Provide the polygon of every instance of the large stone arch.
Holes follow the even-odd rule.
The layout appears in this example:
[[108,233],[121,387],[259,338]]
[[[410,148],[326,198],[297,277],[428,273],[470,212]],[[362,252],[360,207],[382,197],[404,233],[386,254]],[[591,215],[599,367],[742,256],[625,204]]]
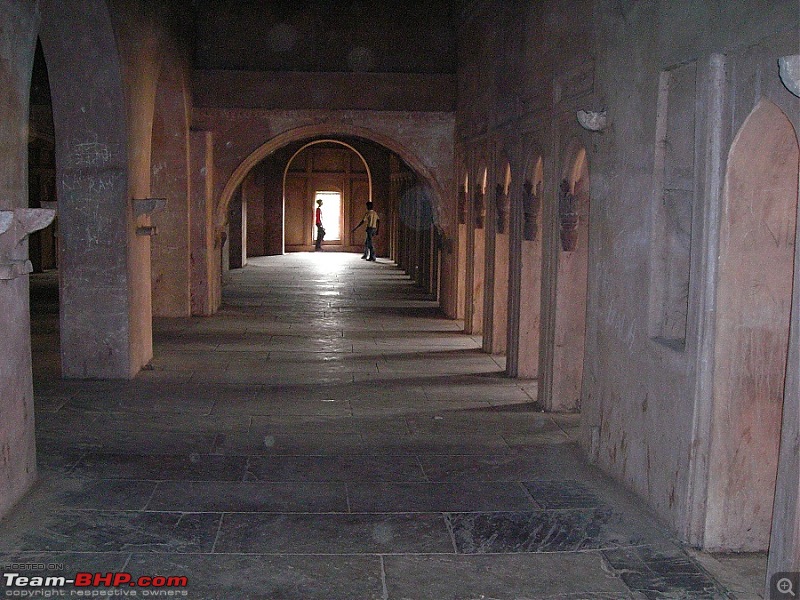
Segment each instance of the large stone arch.
[[394,137],[367,127],[357,125],[344,121],[334,122],[327,120],[323,123],[300,126],[289,129],[273,136],[248,155],[233,171],[229,176],[222,175],[226,182],[216,204],[214,224],[219,229],[224,227],[227,217],[228,206],[235,191],[253,167],[271,153],[293,142],[320,137],[348,136],[362,138],[382,145],[402,158],[416,173],[431,191],[433,198],[434,218],[438,221],[446,195],[444,183],[437,177],[423,160]]

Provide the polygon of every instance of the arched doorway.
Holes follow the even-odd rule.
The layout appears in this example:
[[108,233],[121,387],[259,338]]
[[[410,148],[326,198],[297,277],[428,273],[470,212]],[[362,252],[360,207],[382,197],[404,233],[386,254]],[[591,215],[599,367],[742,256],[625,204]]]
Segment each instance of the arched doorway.
[[713,405],[704,546],[709,549],[744,551],[766,550],[769,542],[777,466],[789,332],[800,155],[795,131],[787,117],[772,103],[763,99],[748,117],[731,146],[724,192],[724,207],[721,227],[714,358]]
[[[33,269],[30,280],[31,338],[33,377],[35,383],[40,376],[59,376],[61,372],[59,325],[58,237],[57,232],[57,217],[50,226],[29,236],[29,256]],[[55,140],[49,79],[41,43],[37,41],[31,80],[28,143],[28,195],[30,208],[48,208],[57,209],[57,196],[55,182]]]
[[585,340],[588,262],[589,210],[589,170],[585,149],[580,148],[574,154],[569,167],[559,186],[557,214],[558,238],[555,250],[558,254],[557,260],[554,339],[551,392],[547,408],[553,411],[573,411],[580,408]]
[[[361,233],[351,234],[351,229],[363,217],[366,202],[372,200],[372,179],[369,166],[363,155],[352,145],[339,140],[323,139],[306,143],[289,159],[284,170],[283,185],[284,242],[286,251],[306,251],[312,249],[315,239],[314,214],[317,199],[322,199],[323,224],[326,230],[323,248],[352,251],[360,247]],[[378,207],[385,213],[387,207]]]

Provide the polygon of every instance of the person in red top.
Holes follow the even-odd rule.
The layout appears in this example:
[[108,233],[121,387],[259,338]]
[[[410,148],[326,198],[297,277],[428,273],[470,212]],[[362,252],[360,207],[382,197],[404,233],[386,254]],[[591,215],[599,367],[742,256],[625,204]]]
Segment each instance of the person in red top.
[[318,251],[322,249],[321,246],[325,233],[325,230],[322,223],[322,212],[321,207],[323,203],[322,199],[317,199],[317,207],[315,213],[315,220],[317,231],[315,249]]

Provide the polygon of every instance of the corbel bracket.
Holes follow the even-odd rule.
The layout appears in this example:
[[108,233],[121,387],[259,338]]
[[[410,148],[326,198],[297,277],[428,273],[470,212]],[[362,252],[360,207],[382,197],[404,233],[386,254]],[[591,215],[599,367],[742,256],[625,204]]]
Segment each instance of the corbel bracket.
[[152,215],[154,213],[163,210],[166,206],[167,201],[166,198],[145,198],[143,199],[133,199],[133,209],[135,217],[146,216]]
[[596,111],[578,110],[576,114],[579,124],[586,130],[597,132],[603,131],[608,125],[607,111]]
[[800,97],[800,55],[791,55],[782,57],[778,59],[780,77],[783,84],[793,95]]
[[55,211],[51,209],[19,208],[20,209],[0,211],[0,280],[11,280],[32,272],[32,265],[27,255],[27,248],[23,243],[30,234],[46,227],[52,222],[55,216]]
[[156,226],[140,226],[136,228],[136,235],[141,237],[154,236],[158,234],[158,230]]

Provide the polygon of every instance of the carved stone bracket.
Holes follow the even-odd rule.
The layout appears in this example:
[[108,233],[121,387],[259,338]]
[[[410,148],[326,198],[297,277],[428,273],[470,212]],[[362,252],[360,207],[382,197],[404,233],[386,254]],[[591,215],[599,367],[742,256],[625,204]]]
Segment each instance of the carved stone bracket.
[[571,193],[569,182],[565,179],[560,183],[559,204],[559,213],[560,237],[563,251],[574,251],[577,246],[577,230],[578,224],[577,201],[575,195]]
[[140,226],[136,228],[136,235],[142,237],[154,236],[158,234],[158,230],[156,226],[148,225],[150,226]]
[[495,197],[496,233],[503,234],[506,232],[507,217],[509,205],[509,195],[505,193],[504,186],[498,183],[496,186]]
[[477,191],[474,196],[474,227],[481,230],[484,226],[485,209],[484,200],[484,193],[480,191]]
[[0,211],[0,280],[11,280],[23,275],[31,273],[33,269],[27,253],[27,245],[23,243],[30,234],[46,227],[52,222],[55,216],[55,211],[51,209],[21,208],[13,210]]
[[596,111],[578,110],[576,115],[579,123],[584,129],[596,132],[603,131],[607,126],[607,111]]
[[467,216],[467,192],[465,186],[461,185],[459,189],[458,200],[458,224],[466,224]]
[[786,88],[794,95],[800,97],[800,55],[792,55],[782,57],[778,59],[780,76],[781,80]]
[[133,206],[134,214],[136,217],[153,215],[152,214],[160,211],[165,208],[167,201],[165,198],[146,198],[144,199],[133,199]]
[[542,182],[539,182],[534,191],[533,184],[527,179],[523,186],[523,216],[524,220],[523,229],[523,239],[529,241],[535,241],[538,233],[538,218],[541,201]]
[[151,215],[162,210],[166,207],[167,200],[164,198],[146,198],[142,199],[132,199],[132,205],[135,219],[141,219],[138,223],[135,232],[138,237],[150,237],[158,234],[158,229],[149,222]]

